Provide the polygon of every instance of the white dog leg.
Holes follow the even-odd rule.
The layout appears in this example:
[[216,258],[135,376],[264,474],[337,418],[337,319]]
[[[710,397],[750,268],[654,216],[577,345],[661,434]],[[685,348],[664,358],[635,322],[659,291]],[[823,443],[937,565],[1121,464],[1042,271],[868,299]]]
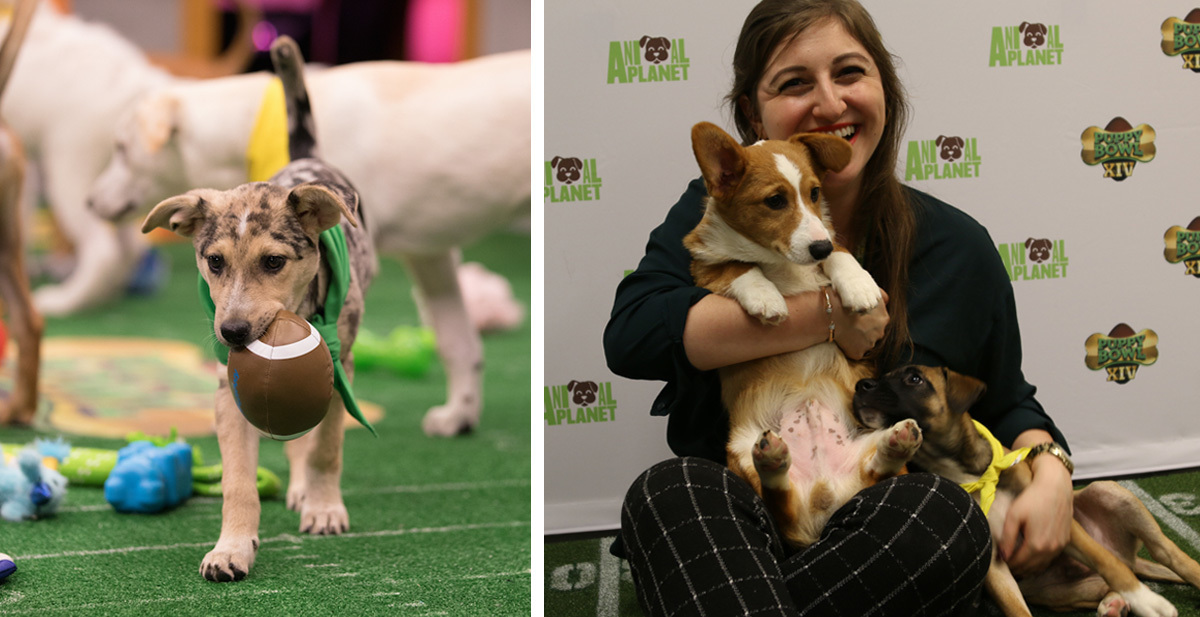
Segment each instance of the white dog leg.
[[482,346],[479,334],[469,320],[458,284],[456,252],[448,252],[436,255],[406,255],[405,260],[427,308],[437,342],[438,350],[448,377],[446,404],[429,409],[424,419],[423,428],[426,434],[433,436],[452,436],[470,430],[478,423],[482,404]]
[[[148,246],[145,240],[138,233],[123,233],[111,223],[98,217],[85,207],[87,183],[80,181],[78,186],[60,186],[67,183],[52,183],[47,186],[48,196],[58,226],[75,248],[76,267],[61,284],[44,286],[34,292],[35,304],[43,314],[59,316],[97,305],[124,292],[136,266]],[[73,168],[67,164],[78,162],[71,158],[65,163],[51,162],[46,174],[50,178],[60,176],[84,178],[87,174],[87,165],[80,165]]]

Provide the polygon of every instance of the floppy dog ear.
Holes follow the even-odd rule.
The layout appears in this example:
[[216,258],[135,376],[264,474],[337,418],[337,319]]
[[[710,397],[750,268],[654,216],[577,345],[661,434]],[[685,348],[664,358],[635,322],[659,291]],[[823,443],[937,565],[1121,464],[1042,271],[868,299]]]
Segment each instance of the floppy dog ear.
[[720,201],[730,196],[740,184],[746,174],[746,159],[742,148],[735,140],[719,127],[711,123],[702,122],[695,125],[692,130],[693,151],[700,168],[709,194]]
[[972,377],[946,370],[946,398],[947,404],[953,412],[960,414],[967,412],[974,403],[978,401],[986,391],[986,385],[981,381]]
[[156,153],[163,148],[173,135],[178,125],[177,121],[179,102],[174,96],[164,93],[157,93],[147,97],[138,105],[135,115],[138,134],[147,152]]
[[790,142],[806,146],[809,150],[815,163],[826,171],[840,171],[848,165],[852,154],[852,149],[848,142],[837,136],[818,133],[800,133],[789,138]]
[[288,202],[305,230],[316,235],[338,224],[344,214],[354,227],[358,225],[351,206],[357,207],[356,197],[354,203],[349,204],[335,191],[318,183],[303,183],[293,188],[288,195]]
[[187,193],[169,198],[156,205],[147,216],[142,225],[142,233],[148,233],[154,229],[160,227],[186,237],[191,237],[207,216],[208,210],[208,202],[200,190],[194,190]]

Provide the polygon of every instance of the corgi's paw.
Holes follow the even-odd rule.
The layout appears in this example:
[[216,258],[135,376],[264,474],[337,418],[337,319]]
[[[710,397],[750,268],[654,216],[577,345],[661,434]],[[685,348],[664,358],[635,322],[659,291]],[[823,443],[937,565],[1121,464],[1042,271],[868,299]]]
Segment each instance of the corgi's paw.
[[753,462],[761,482],[764,487],[777,489],[786,487],[788,480],[788,470],[790,466],[790,452],[785,442],[773,431],[765,431],[760,438],[756,441],[751,453]]
[[200,573],[206,580],[214,582],[226,582],[239,581],[245,578],[254,562],[259,543],[258,536],[243,536],[233,537],[222,534],[216,546],[205,556],[200,566]]
[[882,300],[882,291],[868,273],[861,271],[851,276],[845,276],[833,281],[834,286],[838,293],[844,308],[861,313],[865,313],[876,307]]
[[755,270],[751,271],[735,280],[730,287],[730,295],[735,298],[747,313],[767,325],[779,325],[789,316],[786,301],[776,286]]

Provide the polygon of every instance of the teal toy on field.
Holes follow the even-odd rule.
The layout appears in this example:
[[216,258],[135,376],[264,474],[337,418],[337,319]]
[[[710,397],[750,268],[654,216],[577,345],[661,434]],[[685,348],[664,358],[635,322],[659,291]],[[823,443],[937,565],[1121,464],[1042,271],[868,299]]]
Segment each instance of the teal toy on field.
[[57,470],[69,446],[60,439],[55,441],[39,439],[25,446],[0,447],[0,518],[14,522],[41,518],[55,514],[66,495],[68,480]]
[[424,376],[432,364],[436,353],[436,339],[432,330],[422,327],[402,326],[396,328],[386,337],[381,337],[365,329],[360,329],[353,347],[355,368],[361,370],[386,369],[402,377],[417,378]]

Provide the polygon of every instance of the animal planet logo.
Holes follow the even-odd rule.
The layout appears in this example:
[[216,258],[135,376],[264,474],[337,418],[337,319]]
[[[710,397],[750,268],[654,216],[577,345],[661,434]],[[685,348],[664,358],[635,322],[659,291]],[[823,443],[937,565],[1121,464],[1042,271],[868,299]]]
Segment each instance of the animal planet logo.
[[905,180],[923,180],[979,177],[981,161],[976,138],[965,138],[958,136],[946,136],[942,135],[933,140],[918,140],[909,142],[905,168]]
[[607,77],[607,84],[620,83],[668,82],[687,81],[691,61],[686,55],[684,38],[670,39],[660,36],[654,37],[647,35],[636,41],[610,41]]
[[582,159],[575,157],[554,156],[552,160],[546,162],[544,177],[545,184],[544,193],[546,199],[553,203],[563,202],[594,201],[599,200],[602,181],[597,171],[596,159]]
[[544,415],[547,425],[554,426],[603,422],[612,422],[616,420],[617,402],[613,396],[611,382],[578,381],[573,379],[566,385],[550,386],[544,387]]
[[1066,277],[1069,260],[1065,250],[1065,241],[1031,237],[1021,243],[998,244],[998,251],[1011,281],[1047,279],[1058,279]]
[[1195,217],[1186,229],[1179,226],[1173,226],[1166,231],[1164,238],[1165,245],[1164,252],[1165,259],[1172,264],[1181,262],[1185,264],[1185,273],[1200,278],[1200,217]]
[[1156,134],[1153,128],[1145,124],[1134,127],[1125,119],[1118,116],[1109,122],[1104,129],[1093,126],[1087,128],[1081,135],[1082,148],[1081,155],[1084,163],[1091,166],[1102,165],[1104,169],[1104,178],[1111,178],[1115,181],[1122,181],[1131,176],[1138,162],[1146,163],[1154,159],[1156,152],[1155,140]]
[[1183,68],[1196,72],[1200,72],[1200,8],[1191,10],[1183,20],[1173,17],[1166,19],[1161,26],[1163,40],[1161,46],[1163,53],[1169,56],[1181,55],[1183,62]]
[[1158,357],[1157,343],[1158,335],[1151,330],[1143,330],[1135,333],[1128,324],[1120,323],[1111,330],[1107,337],[1098,333],[1090,335],[1085,344],[1086,353],[1085,362],[1090,370],[1106,370],[1107,380],[1123,384],[1127,383],[1136,377],[1139,366],[1147,366],[1155,363]]
[[1005,67],[1016,66],[1061,65],[1064,48],[1061,42],[1059,26],[1036,23],[1024,22],[1018,26],[1003,26],[993,27],[991,41],[989,59],[989,67],[1001,66]]

